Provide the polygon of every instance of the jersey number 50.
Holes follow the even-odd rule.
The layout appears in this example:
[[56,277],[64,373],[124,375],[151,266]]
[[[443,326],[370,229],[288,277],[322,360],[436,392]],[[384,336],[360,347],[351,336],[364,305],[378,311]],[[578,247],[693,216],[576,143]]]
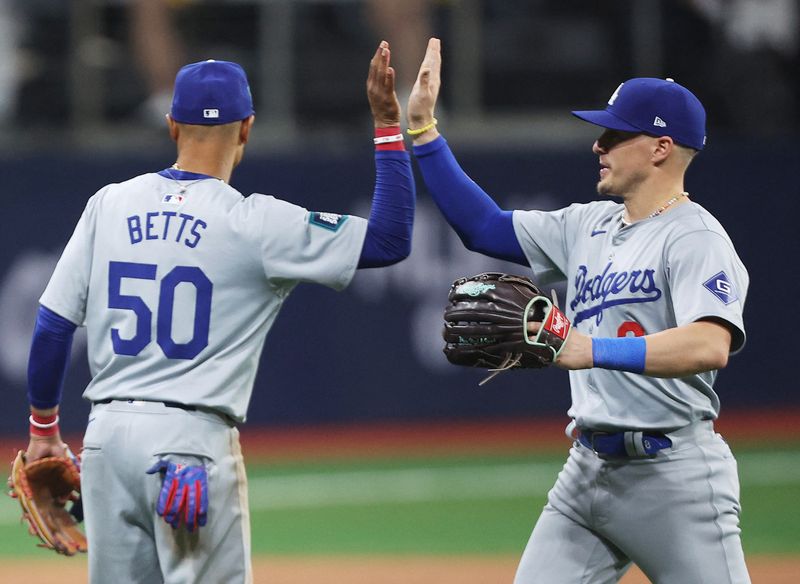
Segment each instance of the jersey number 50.
[[[176,266],[161,279],[158,306],[156,331],[158,344],[168,359],[191,359],[198,355],[208,344],[211,311],[212,283],[199,267]],[[109,267],[108,308],[130,310],[136,315],[136,332],[132,339],[122,339],[117,328],[111,328],[111,338],[115,354],[137,356],[152,340],[152,311],[140,296],[120,294],[122,278],[149,280],[156,280],[157,265],[111,261]],[[192,284],[196,290],[196,297],[192,340],[186,343],[176,343],[172,337],[173,312],[176,286],[182,283]]]

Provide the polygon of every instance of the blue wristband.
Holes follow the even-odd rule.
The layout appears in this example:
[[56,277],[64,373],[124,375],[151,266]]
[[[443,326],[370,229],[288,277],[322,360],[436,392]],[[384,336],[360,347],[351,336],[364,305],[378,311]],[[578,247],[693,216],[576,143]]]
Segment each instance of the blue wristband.
[[618,338],[592,338],[592,346],[593,366],[599,368],[626,371],[636,373],[643,373],[645,368],[646,348],[646,340],[642,337],[622,337]]

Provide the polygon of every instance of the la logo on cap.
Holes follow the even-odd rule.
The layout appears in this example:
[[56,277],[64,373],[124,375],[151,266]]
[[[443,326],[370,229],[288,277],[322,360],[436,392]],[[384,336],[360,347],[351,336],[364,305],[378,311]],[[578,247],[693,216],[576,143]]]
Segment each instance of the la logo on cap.
[[610,98],[608,102],[608,105],[613,105],[613,104],[616,100],[618,96],[620,91],[624,84],[624,82],[619,84],[619,85]]
[[678,84],[671,78],[664,79],[641,77],[627,80],[619,85],[608,100],[608,105],[602,110],[580,110],[571,112],[578,118],[604,128],[621,132],[642,133],[657,137],[667,133],[677,144],[698,150],[704,149],[706,113],[699,99],[686,88]]

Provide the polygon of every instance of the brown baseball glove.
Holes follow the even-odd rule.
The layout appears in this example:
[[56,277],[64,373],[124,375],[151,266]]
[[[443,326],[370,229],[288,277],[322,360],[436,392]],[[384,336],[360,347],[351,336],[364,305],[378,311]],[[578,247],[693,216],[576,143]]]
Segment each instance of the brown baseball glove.
[[[445,342],[444,352],[448,360],[453,364],[490,369],[493,373],[481,385],[499,372],[514,368],[544,368],[556,360],[569,335],[571,325],[564,313],[527,277],[490,272],[456,280],[451,287],[444,315],[445,324],[443,334]],[[529,323],[539,323],[537,333],[530,333]]]
[[62,457],[50,456],[26,463],[25,452],[20,450],[12,464],[12,470],[8,480],[9,494],[20,502],[23,512],[22,518],[28,523],[30,534],[38,537],[41,541],[40,547],[44,547],[68,556],[87,551],[87,539],[78,527],[76,519],[66,508],[67,503],[73,501],[73,506],[79,501],[80,491],[80,473],[76,462],[68,456]]

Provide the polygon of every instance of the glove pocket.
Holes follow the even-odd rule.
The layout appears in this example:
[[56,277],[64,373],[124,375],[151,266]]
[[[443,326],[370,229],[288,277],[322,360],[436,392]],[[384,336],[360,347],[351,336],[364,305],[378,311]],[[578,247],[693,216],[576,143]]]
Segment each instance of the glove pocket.
[[[216,474],[217,465],[210,452],[201,450],[188,448],[184,449],[178,448],[172,448],[170,449],[160,449],[152,453],[147,468],[144,470],[150,469],[160,461],[166,461],[172,463],[178,464],[184,467],[197,466],[204,466],[209,479]],[[160,476],[165,476],[162,472]]]
[[213,456],[209,451],[195,448],[170,448],[168,449],[162,448],[151,452],[151,458],[154,464],[158,460],[165,460],[186,466],[205,465],[213,464]]

